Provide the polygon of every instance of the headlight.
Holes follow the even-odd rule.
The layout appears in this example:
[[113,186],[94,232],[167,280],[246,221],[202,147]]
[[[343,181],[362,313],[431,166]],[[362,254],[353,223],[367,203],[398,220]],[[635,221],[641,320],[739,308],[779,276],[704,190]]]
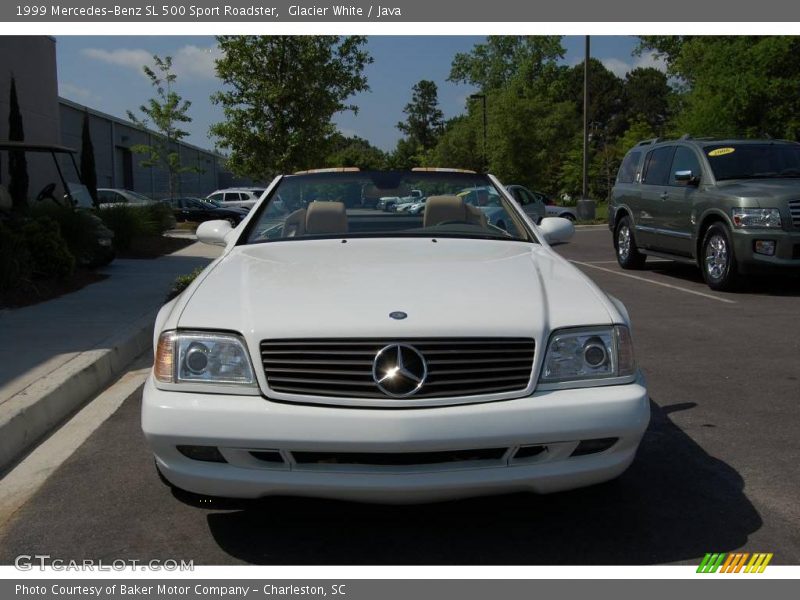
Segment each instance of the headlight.
[[[551,335],[539,381],[543,384],[558,384],[594,380],[623,378],[628,381],[634,379],[636,368],[630,332],[626,326],[618,325],[611,327],[600,327],[558,330]],[[617,381],[609,381],[606,383],[617,383]]]
[[742,228],[782,228],[782,222],[780,212],[777,208],[734,208],[732,211],[732,219],[735,226]]
[[250,360],[243,341],[239,335],[222,333],[169,331],[161,334],[157,348],[154,370],[154,375],[157,381],[166,384],[213,384],[245,386],[255,388],[256,382]]

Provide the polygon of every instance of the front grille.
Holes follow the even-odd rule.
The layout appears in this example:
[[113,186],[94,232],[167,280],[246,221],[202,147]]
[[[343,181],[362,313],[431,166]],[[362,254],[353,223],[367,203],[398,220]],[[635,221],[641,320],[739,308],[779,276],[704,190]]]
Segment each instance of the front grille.
[[791,200],[788,204],[793,227],[800,228],[800,200]]
[[267,382],[271,390],[282,393],[332,397],[367,398],[391,398],[379,389],[373,380],[372,373],[373,362],[378,352],[387,345],[398,343],[414,346],[424,357],[428,367],[428,374],[424,384],[410,399],[481,395],[522,390],[527,387],[531,376],[535,346],[534,340],[529,338],[426,338],[402,339],[291,339],[262,341],[260,349]]

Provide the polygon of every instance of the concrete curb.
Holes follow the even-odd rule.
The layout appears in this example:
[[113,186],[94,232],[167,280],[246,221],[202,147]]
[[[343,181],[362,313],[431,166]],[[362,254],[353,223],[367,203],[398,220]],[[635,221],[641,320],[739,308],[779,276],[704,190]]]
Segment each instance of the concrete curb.
[[0,405],[0,475],[4,474],[19,460],[49,433],[118,378],[132,361],[152,345],[152,333],[157,310],[153,310],[130,325],[100,343],[94,348],[81,353],[47,375],[41,378]]

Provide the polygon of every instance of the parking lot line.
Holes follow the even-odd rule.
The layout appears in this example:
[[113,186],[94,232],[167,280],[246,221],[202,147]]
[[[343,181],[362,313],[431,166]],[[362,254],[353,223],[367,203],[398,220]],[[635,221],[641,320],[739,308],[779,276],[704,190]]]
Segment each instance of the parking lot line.
[[710,299],[729,304],[736,304],[737,302],[726,298],[722,298],[714,295],[658,281],[603,267],[590,263],[573,260],[569,260],[574,264],[606,272],[644,282],[663,287]]

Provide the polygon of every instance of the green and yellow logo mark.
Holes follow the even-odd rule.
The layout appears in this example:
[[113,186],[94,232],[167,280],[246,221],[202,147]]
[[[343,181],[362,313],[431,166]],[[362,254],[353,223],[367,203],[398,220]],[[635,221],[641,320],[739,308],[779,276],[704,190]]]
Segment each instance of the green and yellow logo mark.
[[696,572],[699,573],[763,573],[773,556],[773,553],[706,553]]

